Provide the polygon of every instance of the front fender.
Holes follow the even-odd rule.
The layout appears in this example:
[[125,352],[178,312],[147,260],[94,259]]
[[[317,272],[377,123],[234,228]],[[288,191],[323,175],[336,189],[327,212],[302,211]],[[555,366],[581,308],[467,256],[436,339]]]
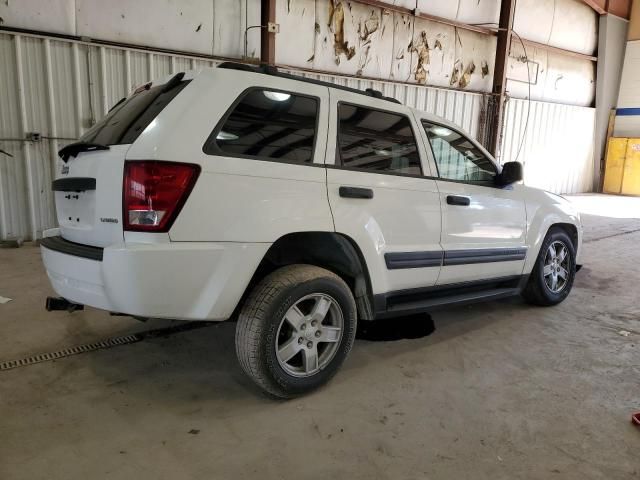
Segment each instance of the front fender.
[[576,263],[580,265],[580,260],[583,232],[579,214],[576,208],[567,200],[557,195],[544,191],[528,187],[523,187],[527,217],[527,243],[529,252],[524,266],[523,273],[528,275],[532,271],[539,253],[541,246],[548,231],[554,224],[569,224],[574,226],[577,232],[576,257]]

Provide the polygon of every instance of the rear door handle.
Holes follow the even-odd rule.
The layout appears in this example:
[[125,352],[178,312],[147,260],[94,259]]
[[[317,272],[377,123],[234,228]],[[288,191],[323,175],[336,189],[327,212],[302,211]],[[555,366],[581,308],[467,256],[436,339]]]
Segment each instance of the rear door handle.
[[453,195],[448,195],[447,198],[447,204],[451,205],[462,206],[469,206],[470,204],[470,199],[469,197]]
[[347,198],[369,199],[373,198],[374,194],[373,190],[368,188],[353,187],[343,186],[339,186],[339,193],[340,197]]

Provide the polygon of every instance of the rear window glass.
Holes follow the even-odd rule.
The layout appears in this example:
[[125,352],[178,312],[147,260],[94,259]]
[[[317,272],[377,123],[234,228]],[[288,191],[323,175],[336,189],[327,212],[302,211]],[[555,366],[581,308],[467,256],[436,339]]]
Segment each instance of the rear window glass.
[[252,89],[243,95],[208,140],[203,149],[206,154],[225,155],[261,159],[271,159],[299,163],[312,163],[319,101],[315,98],[286,92],[260,89]]
[[111,109],[107,115],[89,130],[80,138],[81,142],[93,143],[105,145],[128,144],[133,143],[143,131],[189,82],[181,81],[164,91],[166,84],[141,89]]

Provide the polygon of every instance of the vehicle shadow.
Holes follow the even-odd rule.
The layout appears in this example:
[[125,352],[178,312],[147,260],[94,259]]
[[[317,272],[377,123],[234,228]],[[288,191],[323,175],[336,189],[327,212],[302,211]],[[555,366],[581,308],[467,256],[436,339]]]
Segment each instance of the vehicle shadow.
[[417,314],[387,320],[371,321],[363,321],[359,322],[356,336],[357,340],[361,340],[377,342],[386,342],[407,339],[417,339],[425,337],[432,334],[435,330],[435,324],[431,315],[427,314]]
[[[201,328],[190,328],[186,323],[184,329],[179,328],[169,334],[157,333],[149,335],[139,343],[93,353],[85,357],[86,364],[107,387],[124,395],[142,398],[151,405],[155,403],[181,408],[207,398],[207,403],[223,404],[227,410],[234,400],[236,407],[253,406],[268,399],[241,370],[235,355],[235,321],[208,324]],[[396,357],[408,352],[426,348],[478,329],[486,328],[496,321],[516,315],[522,304],[513,300],[450,309],[443,313],[414,315],[373,322],[360,322],[353,351],[341,370],[352,376],[362,369],[375,367],[374,362]],[[149,327],[154,330],[151,321]]]

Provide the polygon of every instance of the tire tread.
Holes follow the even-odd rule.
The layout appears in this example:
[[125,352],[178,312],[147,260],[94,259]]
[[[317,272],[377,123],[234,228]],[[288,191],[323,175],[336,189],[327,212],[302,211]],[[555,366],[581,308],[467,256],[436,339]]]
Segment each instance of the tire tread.
[[[254,287],[241,308],[236,329],[235,342],[237,356],[242,370],[261,388],[273,396],[280,398],[288,398],[292,395],[285,391],[285,385],[280,385],[269,373],[261,359],[263,354],[267,309],[287,290],[304,282],[325,277],[339,283],[349,291],[348,286],[339,276],[325,269],[310,265],[296,264],[283,267],[268,275]],[[353,338],[345,338],[350,344],[347,351],[351,349]]]
[[559,299],[551,297],[550,293],[545,290],[545,286],[540,281],[540,268],[542,268],[542,263],[544,259],[544,255],[555,235],[561,234],[568,243],[575,249],[572,240],[565,230],[559,227],[551,227],[548,232],[542,244],[534,267],[532,271],[528,282],[521,294],[524,299],[531,304],[541,306],[552,306],[564,301],[570,292],[575,278],[575,261],[574,252],[572,252],[571,281]]

